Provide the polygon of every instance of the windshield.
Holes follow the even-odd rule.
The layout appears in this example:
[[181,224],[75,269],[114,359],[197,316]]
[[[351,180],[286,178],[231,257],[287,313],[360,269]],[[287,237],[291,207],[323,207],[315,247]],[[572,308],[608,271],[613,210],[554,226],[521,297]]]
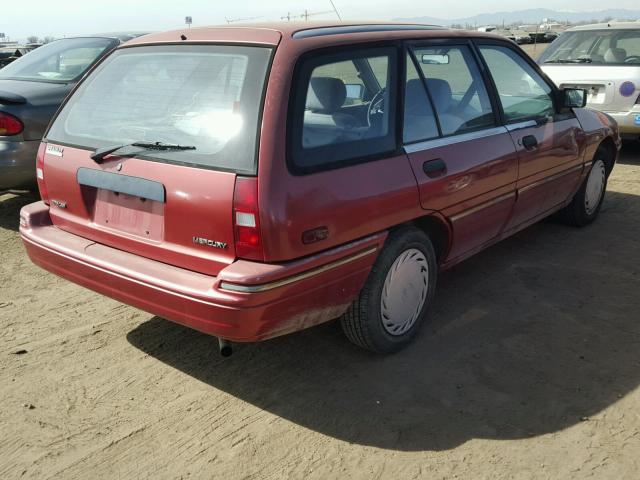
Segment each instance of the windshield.
[[104,38],[74,38],[72,39],[64,39],[52,42],[37,49],[11,63],[0,71],[0,79],[6,79],[25,80],[64,83],[76,80],[86,71],[105,50],[111,49],[117,44],[116,40]]
[[640,65],[640,29],[614,29],[565,32],[540,56],[539,64],[551,64],[555,63],[563,64],[610,65]]
[[192,164],[241,172],[255,172],[255,155],[260,107],[271,48],[211,45],[185,46],[173,45],[124,48],[116,51],[90,75],[64,107],[47,136],[48,140],[92,149],[144,142],[194,146],[189,150],[174,149],[145,151],[123,149],[119,154],[185,164]]

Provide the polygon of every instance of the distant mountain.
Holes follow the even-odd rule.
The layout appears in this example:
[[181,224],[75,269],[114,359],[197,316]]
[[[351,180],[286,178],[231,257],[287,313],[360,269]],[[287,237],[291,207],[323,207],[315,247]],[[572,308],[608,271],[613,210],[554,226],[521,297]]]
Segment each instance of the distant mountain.
[[432,24],[446,26],[454,24],[480,26],[509,24],[540,24],[544,18],[560,22],[567,21],[571,23],[583,22],[600,21],[607,19],[640,19],[640,10],[616,9],[610,9],[598,11],[590,11],[572,12],[540,8],[538,9],[529,9],[516,11],[481,14],[469,17],[446,19],[422,16],[399,18],[395,20],[399,21]]

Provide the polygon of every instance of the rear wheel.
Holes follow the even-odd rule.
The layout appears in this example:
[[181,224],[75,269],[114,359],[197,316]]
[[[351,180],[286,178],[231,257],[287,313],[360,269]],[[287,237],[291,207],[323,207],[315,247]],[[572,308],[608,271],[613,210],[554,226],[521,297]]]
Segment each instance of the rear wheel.
[[571,225],[578,226],[584,226],[592,222],[597,217],[603,202],[605,194],[607,181],[606,160],[605,154],[600,150],[595,155],[591,169],[587,177],[574,197],[569,205],[562,210],[562,216],[565,222]]
[[354,343],[369,350],[380,353],[391,353],[404,348],[415,336],[425,318],[434,295],[437,276],[437,263],[434,248],[428,236],[417,228],[407,227],[391,233],[370,274],[360,294],[342,318],[341,323],[346,336]]

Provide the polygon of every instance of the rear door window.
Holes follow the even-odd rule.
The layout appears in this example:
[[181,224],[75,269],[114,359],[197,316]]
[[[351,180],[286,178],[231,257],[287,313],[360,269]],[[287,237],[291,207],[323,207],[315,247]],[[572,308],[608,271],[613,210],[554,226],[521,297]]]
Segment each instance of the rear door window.
[[116,51],[84,82],[64,107],[48,133],[47,140],[92,149],[142,142],[157,142],[195,148],[191,150],[144,151],[124,147],[118,154],[169,162],[242,172],[255,173],[258,126],[268,65],[272,50],[268,48],[217,45],[179,46],[126,47]]
[[531,119],[551,118],[556,114],[552,97],[552,89],[542,78],[519,54],[507,47],[488,45],[479,47],[494,81],[504,113],[505,121],[510,123]]
[[404,107],[403,136],[403,142],[405,144],[432,139],[438,137],[439,133],[432,105],[427,95],[424,83],[417,70],[412,57],[408,55],[406,61],[406,77]]
[[349,161],[362,161],[371,156],[393,151],[396,145],[395,130],[395,113],[396,51],[393,47],[348,51],[338,54],[314,55],[302,61],[297,70],[293,95],[293,111],[290,133],[292,168],[301,173],[335,167]]
[[434,105],[443,135],[453,135],[495,126],[495,118],[484,82],[472,53],[468,46],[452,45],[451,46],[419,47],[413,49],[413,53],[425,79],[426,85]]

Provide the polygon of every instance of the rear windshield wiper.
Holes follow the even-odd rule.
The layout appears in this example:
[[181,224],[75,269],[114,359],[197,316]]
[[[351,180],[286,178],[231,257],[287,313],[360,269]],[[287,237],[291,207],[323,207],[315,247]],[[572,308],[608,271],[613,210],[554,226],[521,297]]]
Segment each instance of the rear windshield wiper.
[[591,63],[594,61],[590,58],[579,58],[577,59],[563,59],[549,60],[544,62],[545,64],[549,63],[570,64],[587,63]]
[[121,149],[128,147],[136,147],[143,150],[174,151],[196,150],[196,146],[185,146],[176,144],[172,144],[160,142],[135,142],[127,144],[96,149],[89,157],[97,163],[102,163],[105,157]]

